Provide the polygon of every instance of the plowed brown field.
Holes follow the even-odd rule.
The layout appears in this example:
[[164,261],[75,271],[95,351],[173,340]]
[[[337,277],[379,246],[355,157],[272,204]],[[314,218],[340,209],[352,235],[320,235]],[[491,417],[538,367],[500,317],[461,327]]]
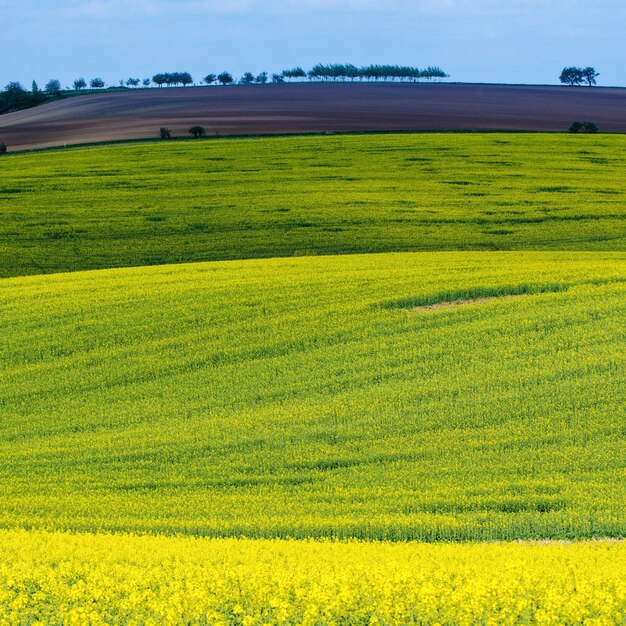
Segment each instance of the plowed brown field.
[[502,130],[565,131],[574,120],[593,120],[603,132],[626,132],[626,88],[589,88],[436,84],[304,84],[282,85],[156,89],[94,94],[59,101],[33,109],[0,116],[0,139],[13,151],[71,144],[157,137],[160,126],[170,127],[174,135],[186,135],[190,126],[200,123],[212,136],[287,133],[330,132],[448,130]]

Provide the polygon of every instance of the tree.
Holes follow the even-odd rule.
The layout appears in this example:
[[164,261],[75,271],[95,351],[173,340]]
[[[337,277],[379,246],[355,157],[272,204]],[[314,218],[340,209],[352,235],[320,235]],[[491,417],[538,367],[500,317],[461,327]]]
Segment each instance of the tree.
[[207,85],[211,85],[215,83],[217,81],[217,77],[215,74],[211,73],[206,75],[203,80]]
[[193,84],[193,79],[190,73],[188,72],[181,72],[183,73],[179,73],[178,77],[180,82],[183,86],[185,86]]
[[171,137],[171,131],[169,128],[163,127],[161,128],[160,129],[160,138],[164,140],[166,139],[170,139]]
[[570,67],[566,67],[563,69],[559,79],[562,84],[566,84],[572,86],[574,86],[582,84],[584,80],[583,71],[581,68],[572,66]]
[[142,80],[142,83],[144,87],[149,87],[151,83],[151,79],[150,78],[146,78]]
[[162,87],[167,81],[167,77],[164,73],[160,73],[153,76],[152,80],[158,87]]
[[93,78],[90,82],[90,87],[93,89],[100,89],[104,88],[105,84],[104,80],[100,78]]
[[44,103],[46,98],[44,94],[39,87],[36,81],[34,79],[31,86],[30,103],[31,106],[36,106],[36,105]]
[[597,84],[597,79],[600,74],[592,67],[587,67],[582,70],[582,74],[583,78],[587,83],[590,87]]
[[280,84],[285,82],[285,78],[283,74],[272,73],[272,83],[276,84]]
[[204,137],[206,134],[205,129],[201,126],[197,125],[190,128],[189,132],[193,137],[197,138]]
[[26,91],[19,81],[10,81],[5,87],[4,92],[7,94],[18,94],[25,93]]
[[306,78],[307,74],[300,66],[284,70],[282,74],[283,78],[292,79]]
[[56,96],[60,94],[62,89],[60,81],[56,79],[52,79],[48,81],[45,87],[45,91],[50,95]]
[[255,80],[254,75],[250,72],[246,72],[242,77],[239,82],[243,85],[248,85],[253,84]]
[[260,84],[266,84],[268,81],[268,76],[267,72],[263,71],[255,78],[255,83]]
[[223,85],[227,85],[232,84],[234,80],[231,74],[227,72],[223,72],[218,75],[217,80]]
[[0,155],[5,155],[7,152],[7,147],[5,143],[0,143]]
[[139,86],[140,82],[141,82],[139,78],[132,78],[132,77],[126,80],[126,86],[132,87],[136,87]]
[[27,91],[18,81],[12,81],[6,85],[5,90],[0,92],[0,114],[21,110],[36,106],[46,100],[45,96],[38,87],[34,92]]
[[79,91],[86,88],[87,87],[87,83],[85,79],[81,77],[77,79],[73,82],[73,86],[76,91]]
[[438,66],[430,66],[424,70],[419,71],[419,78],[425,78],[428,80],[435,78],[447,78],[450,76]]

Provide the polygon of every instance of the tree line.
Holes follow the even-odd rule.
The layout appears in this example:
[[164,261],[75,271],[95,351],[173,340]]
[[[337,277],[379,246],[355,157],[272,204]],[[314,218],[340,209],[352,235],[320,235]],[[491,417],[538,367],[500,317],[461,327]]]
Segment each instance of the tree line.
[[[416,81],[424,79],[429,80],[448,77],[447,73],[437,66],[432,66],[422,69],[416,67],[393,65],[373,65],[358,67],[352,64],[316,64],[309,72],[300,67],[294,67],[270,75],[264,71],[256,75],[246,71],[237,81],[231,73],[224,71],[218,74],[209,73],[200,81],[207,85],[219,84],[224,86],[235,84],[251,85],[255,84],[278,83],[302,80],[321,81],[343,81],[347,80],[372,81]],[[51,78],[42,90],[33,80],[31,91],[27,90],[18,82],[10,82],[0,94],[0,114],[35,106],[47,101],[69,94],[73,91],[78,92],[88,89],[99,90],[106,88],[106,82],[100,76],[87,80],[82,76],[73,81],[71,85],[64,88],[59,80]],[[195,83],[190,72],[160,72],[151,77],[142,79],[135,77],[120,80],[118,84],[110,85],[108,89],[121,88],[149,87],[153,85],[163,87],[189,86]]]
[[375,81],[384,80],[416,81],[423,79],[446,78],[450,76],[439,67],[433,66],[422,69],[416,67],[391,65],[372,65],[360,67],[350,64],[317,64],[305,75],[301,67],[282,73],[288,78],[306,77],[312,80],[362,80]]

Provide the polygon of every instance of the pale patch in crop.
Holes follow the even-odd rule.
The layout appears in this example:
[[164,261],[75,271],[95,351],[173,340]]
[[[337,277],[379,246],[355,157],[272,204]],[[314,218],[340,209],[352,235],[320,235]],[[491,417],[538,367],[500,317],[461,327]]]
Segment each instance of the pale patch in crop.
[[526,294],[519,294],[515,295],[495,296],[467,299],[460,299],[452,301],[443,301],[427,305],[413,307],[412,311],[422,312],[462,306],[485,303],[500,300],[508,300],[526,297]]

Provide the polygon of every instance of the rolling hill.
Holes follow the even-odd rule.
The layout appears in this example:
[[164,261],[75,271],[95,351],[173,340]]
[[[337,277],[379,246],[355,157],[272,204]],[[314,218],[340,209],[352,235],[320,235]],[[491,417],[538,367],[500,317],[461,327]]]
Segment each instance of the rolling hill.
[[620,624],[626,617],[624,418],[626,411],[626,190],[624,137],[485,133],[280,137],[133,144],[11,155],[0,160],[0,624],[195,624],[204,626],[274,624],[392,626],[399,624]]
[[[0,280],[1,387],[2,396],[0,525],[62,529],[180,533],[219,536],[449,540],[579,538],[624,536],[623,417],[626,407],[626,328],[626,256],[622,253],[504,253],[457,252],[347,256],[192,264]],[[495,300],[456,307],[413,310],[416,306],[488,295]]]
[[564,132],[575,120],[591,120],[604,132],[626,132],[626,89],[606,88],[432,84],[330,84],[324,83],[225,87],[153,89],[80,96],[0,117],[0,138],[12,151],[84,143],[132,139],[157,138],[160,126],[170,127],[175,135],[187,135],[191,125],[202,124],[211,136],[288,133],[451,130],[519,130]]
[[626,250],[626,155],[626,137],[604,136],[469,134],[430,134],[265,138],[112,146],[47,153],[15,155],[4,160],[0,172],[0,276],[7,276],[196,261],[281,256],[425,250]]

